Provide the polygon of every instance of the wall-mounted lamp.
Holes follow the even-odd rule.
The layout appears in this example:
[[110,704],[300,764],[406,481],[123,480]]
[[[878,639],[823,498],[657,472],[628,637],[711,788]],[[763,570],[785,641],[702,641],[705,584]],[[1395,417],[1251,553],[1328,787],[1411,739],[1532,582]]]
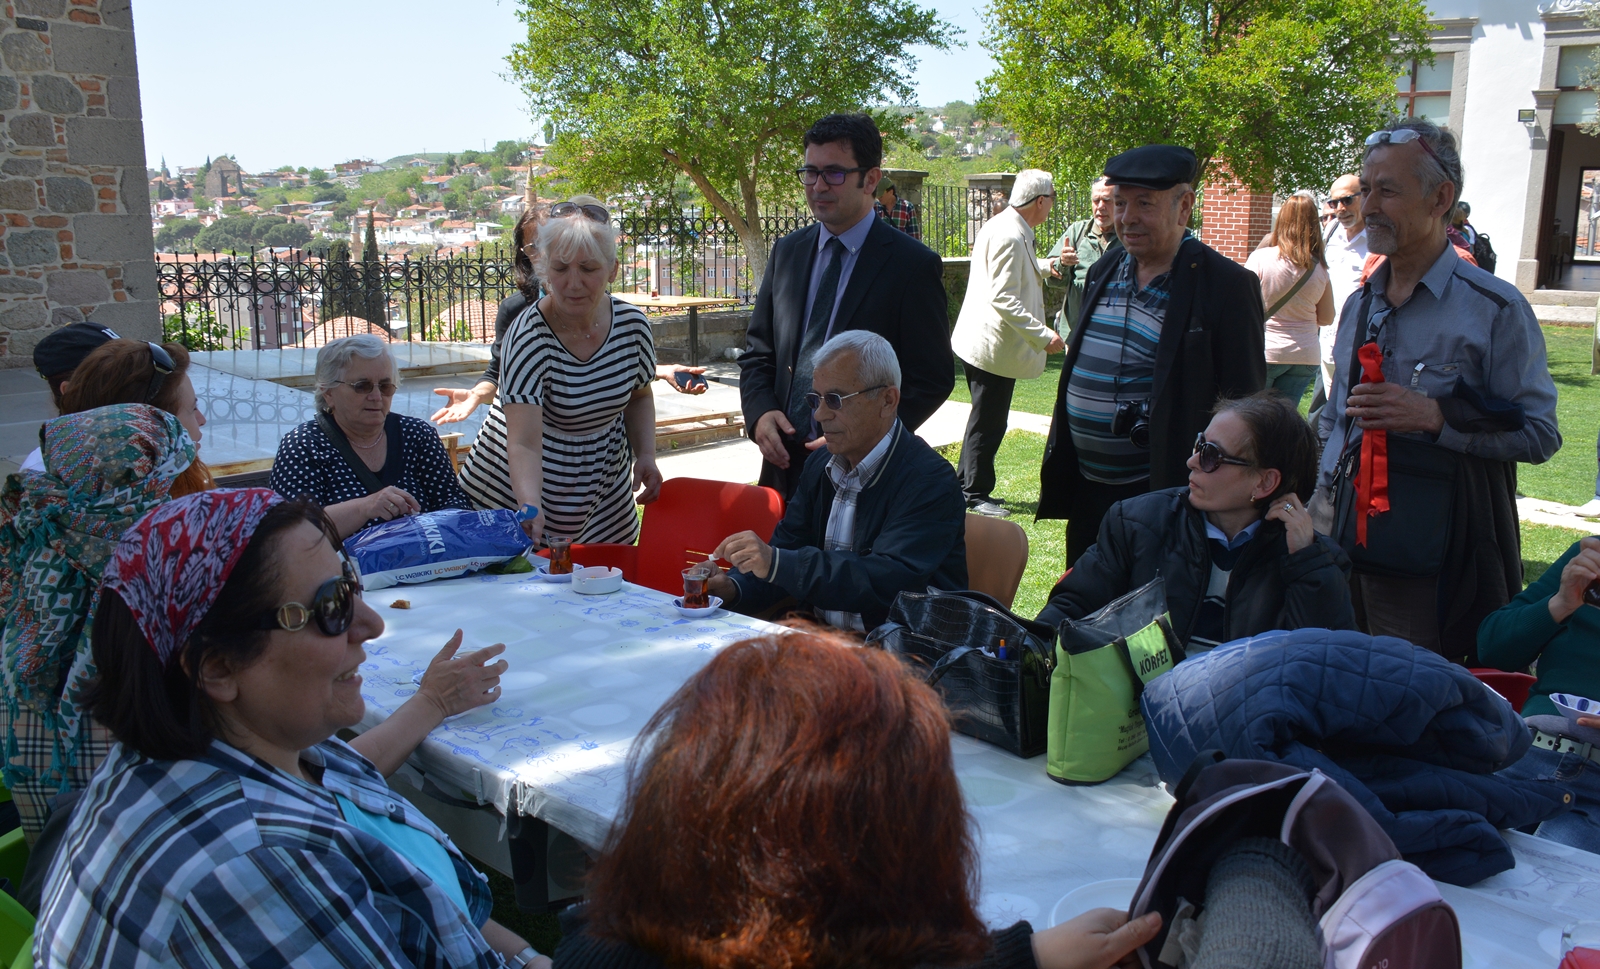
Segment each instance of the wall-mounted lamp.
[[1527,125],[1535,124],[1537,119],[1535,109],[1518,109],[1518,122]]

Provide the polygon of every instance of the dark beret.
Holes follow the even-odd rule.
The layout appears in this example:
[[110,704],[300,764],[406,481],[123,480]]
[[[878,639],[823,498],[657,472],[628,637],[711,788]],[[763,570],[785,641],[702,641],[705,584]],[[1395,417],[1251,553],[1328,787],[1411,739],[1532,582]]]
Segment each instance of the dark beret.
[[91,322],[76,322],[62,327],[43,338],[34,348],[33,359],[37,373],[47,378],[72,372],[94,350],[108,342],[120,338],[115,331]]
[[1179,183],[1194,183],[1198,165],[1196,155],[1190,150],[1180,146],[1155,144],[1138,147],[1112,157],[1106,164],[1104,171],[1108,184],[1142,187],[1157,190],[1168,189]]

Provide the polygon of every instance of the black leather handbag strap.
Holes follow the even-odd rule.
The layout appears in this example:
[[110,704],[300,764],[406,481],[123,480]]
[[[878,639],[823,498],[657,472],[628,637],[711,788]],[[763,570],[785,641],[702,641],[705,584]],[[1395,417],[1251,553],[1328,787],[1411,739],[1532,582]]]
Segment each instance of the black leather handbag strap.
[[385,486],[378,476],[356,455],[347,438],[342,431],[327,413],[319,410],[316,418],[319,426],[339,451],[370,495],[381,491]]

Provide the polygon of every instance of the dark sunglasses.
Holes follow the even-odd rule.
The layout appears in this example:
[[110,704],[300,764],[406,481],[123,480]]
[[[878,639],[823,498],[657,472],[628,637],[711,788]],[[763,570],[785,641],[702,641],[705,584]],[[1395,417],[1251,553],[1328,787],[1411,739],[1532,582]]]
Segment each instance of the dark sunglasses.
[[153,342],[147,342],[151,358],[151,362],[154,372],[147,388],[144,403],[150,404],[159,391],[165,378],[175,372],[176,366],[172,357],[162,346]]
[[1335,207],[1342,207],[1348,204],[1355,204],[1359,199],[1358,195],[1353,194],[1345,196],[1329,198],[1328,204]]
[[1439,159],[1435,152],[1422,137],[1421,133],[1415,129],[1405,128],[1379,131],[1371,134],[1366,138],[1364,144],[1369,148],[1384,144],[1398,145],[1417,141],[1423,150],[1438,163]]
[[838,410],[842,408],[844,401],[859,395],[883,389],[888,385],[879,385],[844,395],[834,392],[819,394],[815,392],[808,393],[804,398],[808,408],[815,411],[824,401],[831,410]]
[[370,394],[376,387],[384,397],[391,397],[397,392],[397,385],[392,380],[382,380],[375,384],[372,380],[363,378],[355,381],[335,381],[335,385],[342,384],[348,386],[359,395],[364,396]]
[[319,586],[309,606],[296,602],[287,603],[265,614],[258,625],[257,629],[298,632],[313,620],[324,635],[337,636],[347,632],[353,622],[356,602],[363,590],[358,569],[347,559],[343,559],[341,577],[327,580]]
[[1252,462],[1229,455],[1217,444],[1207,441],[1202,433],[1197,435],[1193,452],[1198,458],[1198,465],[1201,471],[1208,473],[1216,472],[1224,463],[1248,468],[1257,466]]
[[828,184],[835,186],[843,185],[848,174],[855,173],[862,173],[872,170],[868,167],[858,167],[843,169],[830,168],[822,170],[812,166],[806,166],[796,170],[796,174],[804,185],[809,186],[815,185],[820,177]]
[[563,218],[575,215],[581,215],[591,221],[602,224],[609,224],[610,218],[608,210],[602,206],[593,204],[580,205],[572,202],[562,202],[551,206],[550,215],[555,218]]

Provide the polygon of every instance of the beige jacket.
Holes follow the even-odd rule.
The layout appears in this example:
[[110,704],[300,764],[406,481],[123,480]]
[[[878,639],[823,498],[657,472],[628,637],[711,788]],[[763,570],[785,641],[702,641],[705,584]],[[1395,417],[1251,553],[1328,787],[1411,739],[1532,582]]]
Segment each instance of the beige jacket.
[[952,337],[952,348],[957,357],[974,366],[1000,376],[1021,379],[1037,378],[1046,366],[1045,348],[1055,334],[1045,321],[1043,274],[1041,262],[1035,255],[1034,231],[1014,208],[1009,207],[986,222],[974,242],[969,279],[962,307]]

